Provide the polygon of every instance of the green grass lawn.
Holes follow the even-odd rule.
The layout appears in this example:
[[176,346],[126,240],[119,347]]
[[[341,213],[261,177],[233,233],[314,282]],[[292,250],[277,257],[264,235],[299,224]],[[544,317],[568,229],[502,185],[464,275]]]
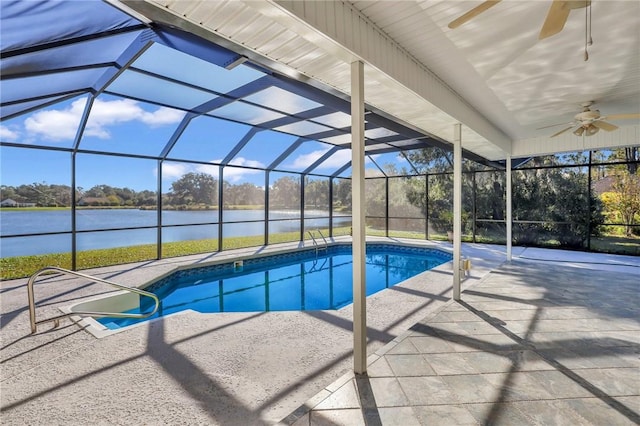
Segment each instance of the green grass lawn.
[[640,237],[624,237],[616,235],[617,236],[611,236],[591,237],[591,249],[598,252],[619,254],[632,255],[640,255]]
[[[84,251],[77,252],[77,270],[106,266],[153,260],[157,259],[157,248],[155,244]],[[56,266],[70,270],[72,265],[71,253],[55,253],[40,255],[0,258],[0,279],[5,280],[28,277],[40,269],[47,266]],[[591,244],[592,250],[597,252],[634,255],[640,255],[640,237],[604,236],[591,238]],[[177,257],[218,251],[218,239],[205,239],[164,243],[162,247],[163,258]],[[264,245],[264,237],[260,235],[222,239],[223,250],[251,247],[258,247]],[[300,232],[269,234],[269,244],[300,241]],[[405,231],[391,231],[390,236],[394,237],[416,239],[425,239],[425,233]],[[350,235],[351,227],[334,228],[334,236]],[[367,235],[374,236],[385,236],[385,230],[367,228]],[[504,241],[495,241],[491,238],[478,236],[475,239],[480,243],[495,243],[504,244]],[[448,238],[443,234],[430,234],[430,239],[444,241]],[[323,235],[328,236],[328,229],[322,229]],[[463,241],[471,241],[469,236],[463,237]],[[314,236],[319,240],[319,234],[314,230]],[[305,232],[305,239],[310,239],[309,235]]]
[[[155,244],[104,249],[81,251],[77,252],[77,269],[80,270],[98,267],[152,260],[157,259],[157,248]],[[72,264],[71,253],[54,253],[40,255],[0,258],[0,279],[5,280],[28,277],[40,269],[49,266],[55,266],[71,270]],[[167,258],[218,251],[218,239],[205,239],[163,243],[162,250],[163,258]],[[258,247],[264,245],[263,235],[252,236],[228,238],[222,239],[223,250],[251,247]],[[299,232],[269,234],[269,244],[297,241],[301,238]],[[334,236],[349,235],[350,231],[349,227],[343,228],[334,228]],[[323,235],[328,236],[328,229],[322,229]],[[304,239],[310,239],[307,233]],[[314,235],[318,238],[318,234],[314,231]]]

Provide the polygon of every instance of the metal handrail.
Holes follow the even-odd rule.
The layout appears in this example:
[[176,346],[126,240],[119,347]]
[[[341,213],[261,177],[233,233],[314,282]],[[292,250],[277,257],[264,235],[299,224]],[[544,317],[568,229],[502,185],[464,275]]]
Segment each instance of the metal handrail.
[[[55,327],[59,327],[59,320],[74,315],[80,315],[121,318],[130,318],[143,319],[151,316],[156,313],[159,308],[160,301],[155,294],[139,289],[126,286],[78,272],[52,266],[42,268],[30,277],[27,284],[31,330],[31,334],[36,333],[38,324],[54,321]],[[143,314],[139,314],[116,312],[107,312],[77,311],[62,314],[36,322],[34,294],[34,288],[35,279],[42,274],[51,271],[55,271],[64,274],[75,276],[110,285],[116,288],[152,298],[155,303],[154,309],[149,313]]]
[[317,271],[322,271],[326,264],[328,259],[326,258],[324,258],[324,260],[320,267],[316,267],[318,266],[318,259],[316,258],[313,262],[313,264],[311,268],[307,271],[304,272],[309,273]]
[[320,235],[322,238],[324,242],[325,248],[325,250],[328,245],[328,243],[325,237],[322,233],[320,229],[317,229],[317,231]]
[[316,256],[317,258],[318,250],[318,245],[316,240],[314,236],[311,231],[307,231],[307,232],[310,236],[312,240],[315,250]]
[[319,229],[316,229],[316,232],[318,232],[322,238],[324,242],[324,246],[322,247],[318,244],[312,232],[311,231],[307,231],[307,232],[310,236],[313,242],[315,249],[316,257],[318,256],[318,252],[320,248],[327,250],[328,244],[326,239],[322,233]]

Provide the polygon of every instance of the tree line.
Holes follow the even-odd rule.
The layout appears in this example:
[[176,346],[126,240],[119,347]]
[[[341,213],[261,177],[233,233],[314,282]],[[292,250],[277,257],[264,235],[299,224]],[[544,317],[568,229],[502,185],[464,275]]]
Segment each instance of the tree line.
[[[194,172],[185,174],[171,184],[170,190],[162,195],[163,206],[181,208],[210,208],[217,207],[219,202],[219,181],[211,174]],[[122,188],[101,184],[88,189],[78,187],[75,192],[77,206],[100,207],[155,207],[157,203],[157,196],[155,191],[148,190],[136,191],[129,188]],[[18,203],[32,203],[40,207],[70,207],[72,202],[72,191],[70,186],[41,182],[16,186],[1,185],[0,192],[2,200],[12,199]],[[289,175],[278,178],[269,187],[269,204],[271,209],[300,209],[301,183],[300,177]],[[225,207],[242,206],[265,206],[265,188],[249,182],[234,184],[223,180],[223,202]],[[329,179],[313,179],[305,176],[305,207],[325,210],[329,208]],[[334,205],[343,208],[351,208],[351,185],[349,179],[336,179],[334,186]]]
[[[589,236],[598,235],[604,228],[603,223],[620,223],[626,225],[626,235],[640,234],[640,227],[632,227],[640,222],[640,153],[637,147],[627,147],[604,152],[594,150],[591,169],[578,165],[588,165],[588,152],[583,152],[534,157],[525,162],[522,168],[512,171],[512,212],[514,223],[514,239],[516,243],[537,245],[546,240],[556,239],[564,247],[584,247]],[[422,214],[428,215],[430,224],[435,231],[444,232],[452,229],[452,215],[453,181],[451,173],[453,162],[452,153],[436,148],[410,152],[407,157],[418,170],[429,170],[428,184],[423,180],[405,183],[407,201],[421,210]],[[486,223],[503,221],[505,217],[506,177],[504,172],[486,169],[471,161],[463,161],[463,190],[462,205],[463,233],[470,234],[478,224],[474,219],[484,219]],[[597,192],[592,185],[601,181],[605,184]],[[477,235],[486,230],[475,228]],[[589,188],[590,172],[592,189]],[[492,232],[489,225],[485,232]],[[597,163],[613,163],[602,166]]]
[[[563,245],[579,247],[584,244],[588,234],[594,235],[603,223],[622,223],[627,225],[628,236],[639,228],[631,226],[640,223],[640,156],[637,147],[627,147],[605,152],[593,152],[595,162],[613,162],[617,164],[605,166],[593,165],[590,170],[574,164],[587,164],[587,153],[572,153],[530,158],[521,169],[513,170],[513,219],[520,223],[513,229],[516,243],[527,244],[552,235]],[[388,204],[389,216],[404,218],[429,218],[429,224],[436,233],[451,230],[453,217],[452,209],[453,187],[452,171],[453,153],[437,148],[407,152],[407,157],[418,171],[429,175],[412,176],[409,170],[397,170],[390,163],[384,166],[385,174],[391,179],[367,179],[365,195],[367,216],[384,218]],[[471,233],[477,219],[500,222],[505,220],[505,172],[486,168],[478,163],[464,160],[463,165],[463,233]],[[162,194],[162,206],[189,209],[218,207],[219,183],[215,176],[204,173],[187,173],[171,184],[170,190]],[[97,185],[87,190],[77,187],[75,197],[79,206],[154,207],[158,204],[156,192],[149,190],[137,191],[105,185]],[[304,176],[304,207],[327,210],[331,204],[336,210],[351,211],[351,180],[334,178],[333,200],[329,199],[329,179]],[[39,206],[71,206],[71,187],[41,182],[14,187],[4,185],[0,188],[2,200],[10,198],[20,203],[34,203]],[[276,178],[269,187],[269,209],[299,209],[301,204],[301,176],[292,174]],[[262,207],[265,202],[265,188],[249,182],[235,184],[224,180],[222,186],[224,207],[243,206]],[[608,178],[612,183],[600,193],[588,189],[589,172],[593,183]]]

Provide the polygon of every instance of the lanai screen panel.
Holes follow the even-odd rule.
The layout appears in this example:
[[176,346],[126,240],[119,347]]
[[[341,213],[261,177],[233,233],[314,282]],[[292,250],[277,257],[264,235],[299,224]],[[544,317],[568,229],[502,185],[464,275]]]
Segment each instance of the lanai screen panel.
[[133,63],[132,68],[159,75],[190,86],[194,86],[220,94],[224,94],[247,84],[264,76],[264,73],[244,65],[239,66],[230,71],[224,68],[188,54],[156,43],[147,50]]
[[20,115],[2,122],[2,141],[33,147],[73,148],[75,140],[84,110],[89,98],[86,94],[55,103],[28,113]]
[[[126,247],[137,261],[171,253],[175,244],[199,237],[208,241],[191,252],[262,244],[268,239],[277,242],[280,231],[296,239],[317,220],[328,221],[330,206],[342,229],[348,229],[350,209],[350,99],[289,78],[250,60],[236,66],[242,55],[197,36],[157,22],[150,25],[133,18],[106,2],[97,0],[73,1],[0,1],[0,43],[2,48],[0,92],[0,148],[17,164],[26,164],[36,158],[49,158],[39,178],[56,187],[65,186],[66,194],[58,194],[55,200],[82,208],[69,211],[65,225],[52,231],[59,232],[78,267],[91,267],[92,250]],[[403,141],[428,140],[426,136],[368,110],[365,136],[369,158],[382,153],[377,150],[404,149]],[[288,176],[300,183],[295,217],[281,229],[267,210],[267,190],[277,176]],[[85,212],[95,204],[138,213],[136,220],[97,222]],[[17,181],[7,181],[9,167],[3,165],[2,180],[19,186],[33,185],[32,176],[16,173]],[[2,232],[2,253],[8,253],[11,234]],[[20,201],[47,204],[35,195],[22,197]],[[188,221],[173,213],[195,212]],[[188,195],[182,189],[185,182],[193,184]],[[203,198],[195,193],[201,183],[205,189]],[[251,212],[252,218],[240,217],[239,211]],[[61,181],[49,167],[65,174]],[[214,240],[235,237],[236,243]],[[67,222],[77,223],[77,229],[67,227]],[[305,215],[309,222],[301,229]],[[122,246],[111,247],[113,240]]]
[[197,160],[207,162],[219,163],[230,154],[232,150],[251,130],[251,126],[207,116],[203,115],[195,118],[191,120],[185,129],[168,152],[167,158],[179,160]]
[[244,102],[240,101],[234,101],[209,112],[209,115],[254,125],[258,125],[285,117],[285,115],[281,113],[265,108]]
[[273,110],[288,114],[296,114],[322,106],[319,103],[278,87],[270,87],[259,92],[246,97],[245,100],[260,106],[267,107]]
[[270,193],[269,198],[268,214],[269,224],[269,243],[292,241],[298,241],[300,237],[301,209],[301,178],[300,174],[292,173],[271,172],[269,175],[269,189]]
[[94,100],[84,129],[79,147],[84,150],[154,156],[159,156],[184,116],[186,112],[172,108],[106,94],[100,96]]
[[286,158],[276,169],[284,171],[289,171],[302,172],[311,166],[324,155],[329,152],[332,146],[318,141],[305,141]]
[[265,168],[269,165],[282,153],[288,149],[291,144],[297,140],[297,137],[287,134],[268,130],[264,130],[254,135],[246,144],[234,157],[233,161],[250,164],[252,164],[257,167]]

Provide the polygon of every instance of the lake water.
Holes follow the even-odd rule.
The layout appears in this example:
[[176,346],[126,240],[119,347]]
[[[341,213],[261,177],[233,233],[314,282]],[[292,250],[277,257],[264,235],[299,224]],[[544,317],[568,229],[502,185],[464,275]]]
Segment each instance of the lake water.
[[[0,236],[57,232],[71,232],[71,211],[9,211],[5,209],[0,214]],[[216,238],[218,234],[218,225],[190,225],[196,223],[208,223],[217,222],[218,210],[209,211],[163,211],[162,216],[163,227],[162,236],[163,242]],[[76,227],[78,231],[88,231],[136,227],[155,226],[157,222],[157,212],[150,210],[122,209],[89,210],[81,209],[76,212]],[[103,231],[77,234],[77,250],[87,250],[157,243],[157,228],[117,231]],[[0,256],[5,257],[64,252],[71,252],[71,234],[59,235],[9,238],[0,238]],[[224,223],[223,236],[230,237],[260,235],[264,234],[264,210],[223,210],[223,222],[259,221],[238,224]],[[298,231],[300,226],[299,211],[270,211],[269,233],[276,233]],[[329,223],[327,211],[305,210],[305,229],[327,228]],[[334,226],[351,226],[351,216],[334,217]],[[169,226],[171,225],[189,225],[191,226]]]

